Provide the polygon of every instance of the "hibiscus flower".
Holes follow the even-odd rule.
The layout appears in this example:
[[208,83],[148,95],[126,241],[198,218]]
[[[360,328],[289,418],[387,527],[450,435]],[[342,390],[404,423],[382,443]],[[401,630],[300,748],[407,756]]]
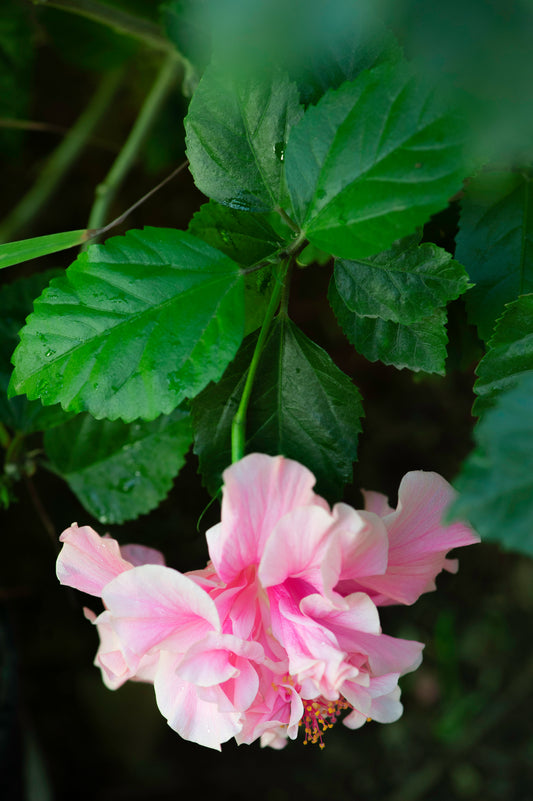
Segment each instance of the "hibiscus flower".
[[379,493],[365,493],[366,509],[358,511],[343,503],[331,508],[313,489],[315,480],[311,471],[293,460],[252,453],[225,470],[221,521],[206,533],[211,562],[203,569],[183,574],[166,566],[160,553],[141,546],[120,547],[115,540],[74,524],[61,535],[63,547],[56,566],[60,582],[102,598],[105,610],[99,615],[85,612],[98,629],[101,641],[96,658],[106,684],[113,689],[129,679],[153,682],[158,706],[172,728],[185,738],[216,749],[233,736],[239,744],[261,739],[261,743],[279,749],[303,727],[304,741],[323,744],[323,734],[344,713],[344,725],[356,729],[370,719],[390,723],[402,715],[398,678],[419,665],[423,644],[387,636],[381,630],[378,606],[395,603],[412,604],[422,593],[435,588],[435,578],[442,569],[456,570],[456,563],[445,558],[449,549],[479,541],[464,523],[442,524],[442,515],[454,496],[451,486],[435,473],[411,472],[401,481],[397,510]]

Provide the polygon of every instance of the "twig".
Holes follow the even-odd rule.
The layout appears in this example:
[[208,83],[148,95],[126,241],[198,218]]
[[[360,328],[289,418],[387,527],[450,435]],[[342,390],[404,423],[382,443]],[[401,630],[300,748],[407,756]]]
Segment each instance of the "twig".
[[32,502],[44,528],[52,541],[56,552],[59,548],[59,543],[54,526],[41,501],[31,477],[26,475],[25,478],[25,483]]
[[109,208],[121,184],[137,157],[141,147],[154,122],[167,95],[178,76],[178,68],[180,61],[173,52],[165,60],[147,97],[125,143],[105,179],[96,189],[96,198],[90,213],[88,225],[88,229],[99,229],[104,226]]
[[104,4],[94,0],[33,0],[34,4],[64,10],[106,25],[119,33],[136,39],[158,50],[168,51],[173,49],[171,43],[162,34],[159,26],[147,20],[122,10],[114,6]]

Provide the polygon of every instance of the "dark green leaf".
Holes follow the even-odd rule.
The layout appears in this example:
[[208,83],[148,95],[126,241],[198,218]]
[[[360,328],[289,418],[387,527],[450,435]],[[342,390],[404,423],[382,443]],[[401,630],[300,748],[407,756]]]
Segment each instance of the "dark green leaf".
[[303,118],[291,131],[285,155],[286,175],[295,217],[311,242],[326,251],[343,258],[360,258],[385,250],[396,240],[411,233],[433,213],[445,207],[450,196],[459,190],[465,173],[462,155],[465,132],[460,120],[425,82],[415,77],[405,63],[381,66],[364,72],[356,79],[325,95],[316,106],[308,109]]
[[32,238],[8,243],[0,245],[0,269],[15,265],[33,259],[74,247],[87,241],[87,230],[81,229],[72,231]]
[[269,211],[284,202],[284,154],[289,131],[301,115],[297,89],[284,73],[276,71],[259,76],[255,73],[241,74],[238,78],[228,75],[215,63],[206,70],[192,99],[185,123],[187,135],[187,154],[196,185],[208,197],[235,208],[257,211]]
[[393,365],[399,369],[407,367],[414,371],[444,374],[445,370],[447,335],[445,326],[447,313],[442,309],[436,309],[425,318],[408,325],[373,317],[362,317],[351,311],[345,304],[339,294],[334,279],[331,280],[328,295],[329,301],[341,327],[349,340],[361,354],[371,361],[380,360],[386,364]]
[[468,185],[462,204],[459,233],[457,239],[456,257],[465,267],[470,277],[477,285],[466,296],[467,311],[471,320],[477,327],[480,335],[485,341],[490,338],[495,321],[503,311],[505,304],[514,300],[518,295],[533,292],[533,179],[525,173],[494,172],[477,175]]
[[130,421],[138,417],[153,419],[162,413],[168,414],[187,397],[193,397],[211,380],[218,379],[242,342],[244,326],[244,281],[238,265],[205,243],[189,234],[171,229],[148,228],[111,239],[103,246],[93,246],[69,267],[64,277],[53,280],[49,289],[36,301],[34,313],[21,333],[21,342],[14,355],[15,368],[11,385],[15,391],[49,404],[59,401],[66,410],[88,411],[95,417]]
[[[276,319],[261,357],[253,387],[246,425],[246,452],[280,453],[297,460],[309,467],[317,478],[317,490],[336,500],[340,497],[342,485],[352,479],[352,464],[356,457],[358,435],[361,429],[360,418],[363,414],[360,394],[348,377],[337,368],[325,351],[311,341],[284,315]],[[208,387],[193,401],[192,408],[195,431],[195,450],[200,458],[200,467],[207,486],[213,494],[221,484],[220,473],[231,461],[231,422],[239,404],[246,376],[256,342],[256,335],[251,335],[244,342],[235,360],[229,367],[219,383]]]
[[222,205],[214,201],[209,201],[194,215],[189,225],[189,232],[224,253],[235,262],[250,267],[275,255],[285,243],[274,230],[265,215],[239,210]]
[[[302,101],[306,103],[316,103],[328,89],[337,89],[343,82],[353,80],[364,70],[386,63],[398,61],[401,57],[401,50],[392,33],[374,21],[370,26],[362,24],[361,13],[356,4],[351,3],[350,16],[341,27],[336,25],[330,35],[325,35],[323,24],[319,33],[320,38],[304,59],[299,59],[291,73],[291,77],[297,82],[300,89]],[[325,3],[322,10],[323,16],[322,22],[326,24],[331,16],[331,3]]]
[[514,387],[499,396],[494,407],[488,411],[475,428],[476,448],[466,461],[456,483],[460,495],[451,510],[451,515],[467,519],[477,530],[482,538],[498,542],[505,548],[516,550],[533,556],[533,417],[531,413],[533,393],[533,375],[529,373],[519,377]]
[[337,260],[335,264],[335,284],[342,301],[353,312],[362,317],[376,317],[403,324],[410,324],[426,318],[437,308],[458,297],[468,288],[468,278],[462,266],[455,261],[447,251],[430,243],[419,245],[419,236],[415,235],[396,242],[391,249],[365,259],[351,260]]
[[125,424],[120,421],[99,421],[87,414],[83,414],[55,429],[46,433],[44,442],[46,451],[52,466],[67,482],[85,508],[103,523],[119,523],[146,513],[154,508],[166,497],[179,470],[183,466],[192,438],[189,414],[179,409],[166,416],[162,416],[153,421]]
[[533,294],[521,297],[507,305],[504,313],[497,323],[494,334],[489,343],[489,350],[480,362],[476,371],[478,378],[473,388],[478,396],[475,402],[473,412],[478,415],[482,414],[493,405],[500,393],[515,385],[521,374],[533,372]]
[[61,271],[52,270],[26,278],[23,278],[0,288],[0,420],[12,429],[26,433],[47,428],[64,422],[69,416],[57,405],[45,408],[39,401],[30,401],[24,397],[8,399],[7,390],[12,372],[11,357],[19,340],[18,333],[23,326],[26,318],[32,311],[33,301],[48,284],[52,277],[57,276]]

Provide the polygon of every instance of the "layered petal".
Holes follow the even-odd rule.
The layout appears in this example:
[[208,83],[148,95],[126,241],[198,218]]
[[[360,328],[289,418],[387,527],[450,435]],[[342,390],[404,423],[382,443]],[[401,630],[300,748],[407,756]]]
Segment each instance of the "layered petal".
[[157,705],[170,727],[185,739],[220,751],[221,744],[239,733],[242,727],[241,716],[236,712],[221,712],[216,703],[204,700],[199,693],[196,685],[179,678],[177,674],[177,669],[181,659],[178,655],[163,651],[160,656],[154,683]]
[[102,596],[112,618],[113,628],[124,645],[139,656],[156,647],[183,653],[197,641],[212,631],[221,632],[221,625],[215,603],[204,590],[188,577],[170,568],[156,565],[146,565],[133,568],[117,577],[105,587]]
[[209,530],[206,535],[211,559],[220,578],[229,583],[246,567],[259,563],[266,540],[280,519],[286,514],[299,506],[316,505],[327,507],[327,503],[312,491],[315,481],[313,474],[301,464],[281,456],[274,457],[255,453],[247,456],[230,466],[223,474],[224,482],[222,508],[222,522]]
[[[435,589],[435,578],[442,569],[455,569],[455,565],[445,558],[450,549],[479,542],[479,537],[465,523],[457,522],[447,525],[442,522],[444,513],[455,497],[455,492],[449,483],[436,473],[419,471],[407,473],[400,484],[397,509],[383,517],[389,540],[388,566],[385,574],[361,576],[357,579],[358,586],[367,590],[379,605],[398,603],[413,604],[422,593]],[[372,494],[369,501],[374,509],[377,505],[375,499]]]

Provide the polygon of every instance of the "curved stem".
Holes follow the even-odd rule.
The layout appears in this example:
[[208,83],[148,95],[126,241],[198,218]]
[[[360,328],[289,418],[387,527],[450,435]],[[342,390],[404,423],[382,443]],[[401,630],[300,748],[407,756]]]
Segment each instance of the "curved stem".
[[233,419],[231,432],[232,462],[236,462],[244,457],[246,416],[254,380],[262,353],[269,333],[270,327],[284,290],[286,276],[289,265],[291,259],[287,259],[280,264],[274,287],[256,345],[247,375],[243,392],[237,411]]
[[97,0],[33,0],[34,4],[47,6],[76,14],[108,26],[117,32],[139,40],[156,49],[169,51],[172,47],[171,43],[162,34],[159,26],[147,20],[112,6],[102,3]]
[[91,210],[87,228],[92,229],[98,229],[105,225],[109,208],[121,184],[137,157],[144,141],[157,117],[162,105],[178,76],[179,58],[172,52],[165,60],[147,97],[124,145],[103,182],[97,187],[95,201]]
[[25,226],[37,215],[50,198],[63,178],[88,142],[95,128],[106,112],[115,94],[125,70],[121,68],[107,74],[101,82],[87,106],[63,140],[51,154],[45,163],[36,182],[2,222],[0,226],[0,242],[7,242],[14,238],[15,233]]

